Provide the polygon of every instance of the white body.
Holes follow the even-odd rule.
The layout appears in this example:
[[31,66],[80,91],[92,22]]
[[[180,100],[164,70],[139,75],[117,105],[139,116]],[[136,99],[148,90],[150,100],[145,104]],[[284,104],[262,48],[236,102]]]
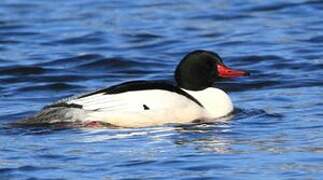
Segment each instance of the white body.
[[182,89],[199,101],[204,106],[202,107],[195,102],[184,96],[171,91],[161,90],[149,90],[131,91],[118,94],[97,94],[82,98],[69,100],[65,103],[83,105],[81,114],[80,109],[76,110],[78,113],[77,117],[83,117],[78,119],[85,122],[90,121],[98,121],[111,124],[116,126],[127,127],[141,127],[159,125],[170,123],[189,123],[195,120],[208,120],[220,118],[230,114],[233,110],[233,105],[228,95],[223,90],[211,87],[200,91],[191,91]]

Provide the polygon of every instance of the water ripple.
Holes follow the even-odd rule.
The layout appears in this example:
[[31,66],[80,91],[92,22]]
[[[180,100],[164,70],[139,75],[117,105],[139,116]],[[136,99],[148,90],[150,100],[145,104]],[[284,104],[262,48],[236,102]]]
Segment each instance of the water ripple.
[[10,67],[0,68],[0,75],[21,75],[38,74],[42,74],[46,72],[46,70],[45,68],[32,66],[32,67],[27,66],[23,66],[19,67],[15,66],[14,67]]
[[31,92],[40,91],[58,91],[65,90],[69,89],[69,90],[73,89],[77,89],[83,86],[79,86],[66,83],[51,83],[49,84],[43,85],[31,86],[20,88],[16,91],[24,92],[33,91]]

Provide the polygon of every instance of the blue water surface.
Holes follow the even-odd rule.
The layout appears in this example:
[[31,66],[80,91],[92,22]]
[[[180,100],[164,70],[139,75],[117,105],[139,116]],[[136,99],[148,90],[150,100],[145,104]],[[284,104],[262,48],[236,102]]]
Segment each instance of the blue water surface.
[[[233,1],[221,0],[205,1],[185,0],[173,1],[169,0],[149,1],[144,0],[128,1],[119,0],[103,1],[81,0],[75,1],[57,0],[53,1],[31,0],[1,0],[0,8],[0,179],[321,179],[323,175],[323,70],[323,1],[309,0],[277,1],[239,0]],[[181,126],[171,125],[156,127],[129,129],[124,128],[84,129],[71,128],[57,129],[40,127],[28,128],[14,128],[7,125],[22,118],[27,117],[38,111],[45,105],[65,97],[130,80],[153,80],[157,79],[172,80],[174,69],[181,58],[187,53],[198,48],[218,52],[228,66],[249,70],[253,76],[246,78],[233,79],[219,82],[215,85],[227,91],[231,96],[236,107],[235,117],[226,123],[186,125]]]

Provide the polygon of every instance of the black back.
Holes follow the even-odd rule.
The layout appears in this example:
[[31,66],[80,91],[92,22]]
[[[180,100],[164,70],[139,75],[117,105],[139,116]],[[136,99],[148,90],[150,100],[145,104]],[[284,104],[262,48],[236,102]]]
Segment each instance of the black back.
[[178,87],[171,84],[170,82],[166,81],[130,81],[132,82],[127,82],[109,87],[107,88],[101,89],[97,91],[82,95],[76,98],[82,98],[97,94],[103,93],[104,94],[116,94],[133,91],[148,90],[155,90],[153,89],[164,90],[174,92],[187,98],[198,104],[199,106],[203,107],[201,103],[192,96],[184,91]]

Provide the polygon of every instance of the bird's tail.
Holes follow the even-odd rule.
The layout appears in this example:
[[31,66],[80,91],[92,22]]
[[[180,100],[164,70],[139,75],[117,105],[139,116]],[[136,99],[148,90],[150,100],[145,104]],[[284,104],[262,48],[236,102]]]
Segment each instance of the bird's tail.
[[76,124],[82,122],[85,116],[86,118],[86,113],[83,109],[77,108],[56,107],[47,107],[49,108],[45,108],[41,111],[33,116],[19,121],[15,123],[15,125],[22,126],[35,126],[39,125],[41,126],[45,125],[60,124],[64,123],[64,124],[68,123],[72,123]]

